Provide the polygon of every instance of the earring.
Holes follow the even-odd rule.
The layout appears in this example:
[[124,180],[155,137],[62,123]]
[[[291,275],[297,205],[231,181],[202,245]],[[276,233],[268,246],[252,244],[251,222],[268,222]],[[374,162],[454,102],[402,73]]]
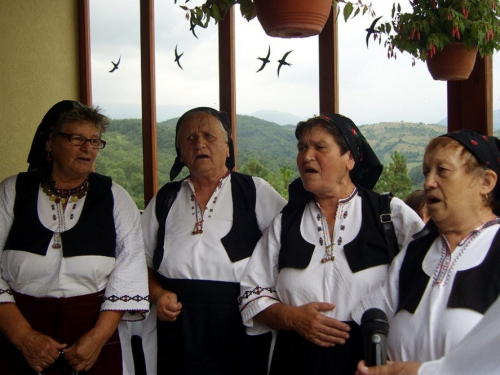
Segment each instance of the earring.
[[483,202],[487,202],[489,201],[489,197],[488,194],[484,194],[486,195],[482,195],[482,200]]
[[50,153],[51,152],[47,151],[47,155],[45,159],[46,163],[48,163],[52,162],[52,158]]

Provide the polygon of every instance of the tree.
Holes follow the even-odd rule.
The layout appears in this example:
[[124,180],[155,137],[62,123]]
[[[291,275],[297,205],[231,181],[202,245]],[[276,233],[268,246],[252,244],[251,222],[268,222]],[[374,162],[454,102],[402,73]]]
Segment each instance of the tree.
[[412,181],[414,191],[416,188],[421,189],[425,181],[425,179],[422,172],[422,164],[420,164],[410,169],[410,170],[408,174]]
[[395,151],[391,158],[392,162],[388,166],[384,166],[384,169],[373,191],[384,192],[388,191],[392,192],[394,196],[404,199],[411,191],[412,187],[412,182],[409,176],[408,176],[406,160],[405,156]]

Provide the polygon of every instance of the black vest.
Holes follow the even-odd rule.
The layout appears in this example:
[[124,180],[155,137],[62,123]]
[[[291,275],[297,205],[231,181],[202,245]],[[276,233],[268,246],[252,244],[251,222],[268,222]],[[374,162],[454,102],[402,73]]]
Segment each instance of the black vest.
[[[115,257],[116,235],[113,213],[114,201],[111,189],[112,179],[92,172],[89,176],[89,188],[81,215],[75,226],[61,234],[61,239],[63,246],[63,256],[68,257],[88,255]],[[39,184],[28,172],[18,174],[16,182],[16,196],[14,206],[14,220],[5,245],[5,249],[25,251],[40,255],[45,256],[53,233],[40,222],[37,209],[39,188]],[[69,208],[72,203],[67,203]]]
[[[231,172],[231,189],[233,204],[233,224],[229,232],[221,241],[231,261],[236,262],[251,256],[256,245],[262,234],[259,228],[255,211],[256,203],[256,189],[255,184],[251,176],[235,172]],[[181,181],[167,183],[157,192],[155,211],[159,227],[155,252],[153,258],[153,266],[155,270],[158,270],[164,255],[164,241],[166,222],[169,211],[180,189]]]
[[[388,247],[380,217],[381,209],[379,194],[363,188],[358,188],[358,194],[362,200],[362,221],[359,233],[350,243],[344,245],[345,254],[349,265],[353,273],[384,264],[390,264],[390,258],[388,252]],[[300,198],[295,193],[290,192],[291,199],[282,212],[281,248],[279,255],[279,269],[289,267],[303,269],[309,265],[315,246],[304,239],[300,231],[300,226],[306,205],[313,197],[309,194],[308,199],[304,199],[306,193],[304,189]],[[297,196],[297,203],[291,201]],[[297,183],[296,189],[300,189]]]
[[[455,277],[447,306],[449,308],[467,308],[483,314],[494,302],[500,294],[500,230],[498,230],[493,240],[487,255],[481,264],[468,270],[458,271]],[[397,311],[406,310],[413,314],[419,305],[426,288],[430,280],[429,276],[423,271],[422,266],[425,257],[434,241],[440,235],[435,227],[429,233],[412,241],[409,245],[400,270],[399,287],[399,302]],[[432,221],[426,227],[432,227]]]

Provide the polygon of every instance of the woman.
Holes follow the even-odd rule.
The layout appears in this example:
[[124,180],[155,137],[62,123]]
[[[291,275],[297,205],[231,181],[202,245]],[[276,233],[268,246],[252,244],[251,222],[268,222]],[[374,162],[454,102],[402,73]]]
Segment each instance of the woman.
[[139,213],[132,199],[124,189],[112,182],[110,178],[92,172],[97,154],[107,143],[100,138],[108,123],[107,118],[94,109],[73,101],[65,100],[54,105],[45,115],[36,132],[28,158],[29,171],[8,178],[0,184],[0,264],[1,268],[0,289],[0,360],[3,373],[20,375],[43,371],[43,374],[69,374],[73,371],[89,374],[122,374],[122,356],[117,329],[120,320],[141,320],[149,308],[146,269]]
[[406,198],[404,202],[416,212],[422,219],[426,224],[429,219],[428,211],[427,210],[425,194],[423,190],[419,189],[410,193]]
[[171,180],[175,179],[185,165],[190,173],[186,179],[165,185],[151,201],[142,216],[143,231],[145,238],[146,254],[150,275],[150,293],[157,310],[158,374],[252,374],[265,373],[267,364],[266,354],[269,348],[270,337],[251,338],[246,335],[237,304],[241,276],[255,245],[273,218],[286,202],[268,183],[259,178],[244,175],[231,171],[234,166],[234,152],[231,136],[231,128],[227,114],[206,107],[189,110],[178,120],[176,128],[176,145],[177,157],[170,173]]
[[422,362],[435,360],[444,356],[472,330],[500,294],[500,243],[498,210],[500,158],[500,142],[497,138],[480,135],[469,130],[462,130],[443,135],[430,141],[425,150],[423,168],[425,179],[424,187],[430,219],[423,231],[414,236],[415,240],[394,261],[387,281],[380,290],[365,298],[353,316],[357,319],[368,307],[378,307],[385,311],[389,318],[388,357],[394,361],[411,361]]
[[[381,207],[379,194],[371,191],[382,171],[382,166],[357,127],[350,119],[336,114],[327,114],[298,123],[295,133],[298,143],[297,165],[301,178],[290,185],[290,202],[274,220],[256,247],[241,282],[240,309],[248,333],[253,335],[278,330],[269,373],[298,374],[335,374],[354,373],[358,360],[362,358],[363,350],[359,327],[352,321],[351,312],[357,305],[361,297],[383,281],[391,259],[380,217]],[[423,225],[417,214],[397,198],[392,198],[390,206],[399,249],[403,248],[411,238]]]

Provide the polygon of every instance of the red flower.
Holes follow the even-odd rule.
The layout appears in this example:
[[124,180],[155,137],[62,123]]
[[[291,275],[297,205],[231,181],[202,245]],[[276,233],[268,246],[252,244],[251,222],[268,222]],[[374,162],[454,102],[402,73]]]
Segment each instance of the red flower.
[[355,129],[353,128],[349,129],[351,130],[351,133],[355,136],[357,136],[357,133]]
[[478,142],[474,140],[471,140],[471,143],[475,146],[479,145],[478,144]]

